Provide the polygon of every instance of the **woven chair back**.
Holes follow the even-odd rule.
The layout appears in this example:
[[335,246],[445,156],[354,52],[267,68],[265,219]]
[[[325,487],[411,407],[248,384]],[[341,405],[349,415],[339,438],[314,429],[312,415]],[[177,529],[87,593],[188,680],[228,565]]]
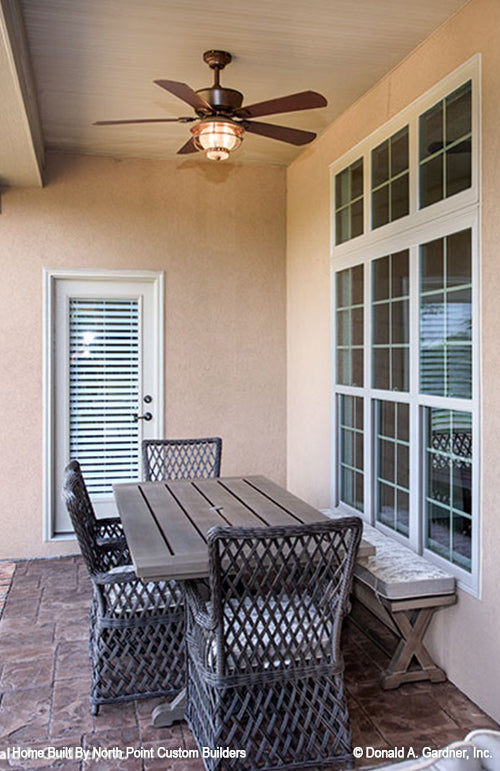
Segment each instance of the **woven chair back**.
[[143,469],[145,480],[150,481],[202,478],[210,478],[220,476],[222,440],[219,436],[212,438],[172,439],[142,440]]
[[65,469],[65,479],[63,489],[63,496],[85,562],[91,576],[107,571],[116,564],[116,559],[104,548],[99,546],[96,539],[96,530],[95,526],[96,518],[78,461],[71,461]]
[[354,564],[362,530],[361,519],[353,517],[304,525],[249,528],[213,528],[209,534],[210,579],[215,627],[216,670],[221,674],[237,671],[255,672],[273,669],[336,664],[340,659],[340,639],[341,623],[347,609]]

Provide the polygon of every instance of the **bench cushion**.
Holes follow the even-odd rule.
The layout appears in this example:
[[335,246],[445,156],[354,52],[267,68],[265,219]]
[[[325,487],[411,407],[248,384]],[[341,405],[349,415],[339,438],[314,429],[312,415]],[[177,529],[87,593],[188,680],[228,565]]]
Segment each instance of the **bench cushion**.
[[402,544],[364,523],[363,539],[375,545],[376,555],[358,558],[354,571],[355,577],[372,588],[375,593],[390,600],[406,599],[447,594],[453,594],[455,590],[455,578],[431,563]]

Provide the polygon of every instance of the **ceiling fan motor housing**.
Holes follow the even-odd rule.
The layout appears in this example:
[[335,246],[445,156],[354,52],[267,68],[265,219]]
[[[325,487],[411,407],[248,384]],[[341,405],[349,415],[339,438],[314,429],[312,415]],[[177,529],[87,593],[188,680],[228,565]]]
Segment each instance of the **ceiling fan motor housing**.
[[[214,86],[207,89],[201,89],[196,92],[200,97],[208,102],[212,106],[213,110],[216,114],[231,114],[237,109],[241,107],[243,100],[243,94],[237,90]],[[195,110],[200,116],[205,116],[211,114],[207,111],[200,110]]]

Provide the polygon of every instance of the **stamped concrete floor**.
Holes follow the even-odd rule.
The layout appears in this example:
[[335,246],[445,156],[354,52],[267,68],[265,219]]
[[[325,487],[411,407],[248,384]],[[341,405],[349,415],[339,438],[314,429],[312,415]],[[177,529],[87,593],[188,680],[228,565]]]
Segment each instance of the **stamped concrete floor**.
[[[201,771],[203,765],[200,759],[164,760],[167,749],[184,750],[196,748],[192,736],[185,724],[178,724],[170,729],[154,729],[150,718],[155,702],[151,700],[102,707],[98,717],[92,717],[89,705],[89,670],[87,638],[90,583],[80,557],[71,557],[52,560],[37,560],[17,563],[0,624],[0,770],[62,768],[66,771],[120,771],[130,770]],[[389,659],[349,621],[345,627],[344,644],[348,696],[355,746],[375,748],[413,747],[416,753],[424,746],[437,747],[461,738],[473,728],[498,726],[450,683],[434,685],[414,684],[384,693],[378,685],[378,675]],[[366,758],[366,752],[357,765],[374,765],[383,761]],[[79,760],[83,750],[90,750],[90,761]],[[118,759],[116,755],[124,752],[130,747],[128,759]],[[34,758],[34,751],[40,751],[40,757]],[[47,760],[50,751],[56,759]]]

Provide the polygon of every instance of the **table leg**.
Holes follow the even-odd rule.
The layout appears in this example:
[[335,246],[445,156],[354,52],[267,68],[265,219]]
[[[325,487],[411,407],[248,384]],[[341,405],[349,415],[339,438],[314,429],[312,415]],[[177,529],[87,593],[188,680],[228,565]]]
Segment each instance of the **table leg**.
[[171,726],[175,722],[184,720],[184,716],[186,707],[186,690],[184,687],[171,702],[165,702],[158,705],[152,712],[152,719],[154,727],[158,728]]

